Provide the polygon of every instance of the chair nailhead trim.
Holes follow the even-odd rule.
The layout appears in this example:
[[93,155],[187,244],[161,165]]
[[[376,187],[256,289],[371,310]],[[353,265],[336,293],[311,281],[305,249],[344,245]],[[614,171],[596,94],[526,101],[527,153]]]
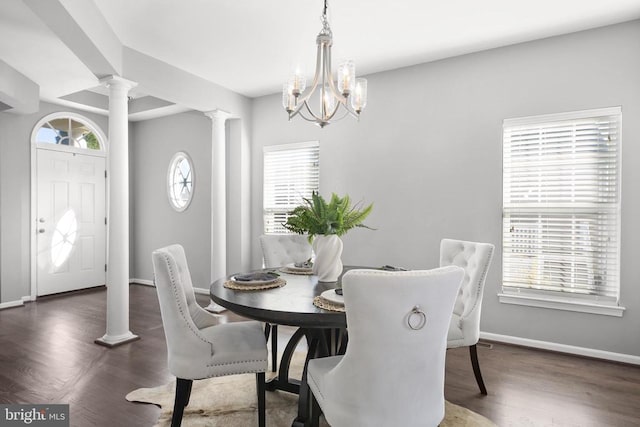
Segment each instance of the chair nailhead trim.
[[238,364],[261,362],[267,361],[267,359],[258,359],[256,360],[234,361],[234,362],[221,363],[207,364],[208,367],[222,366]]
[[[233,362],[213,364],[206,364],[207,368],[213,368],[221,366],[234,365],[247,363],[260,362],[267,362],[267,359],[260,359],[258,360],[253,360]],[[266,372],[266,368],[262,370],[240,370],[231,372],[227,372],[223,374],[224,376],[228,375],[232,375],[250,373],[259,373]]]
[[[486,276],[492,259],[493,253],[493,248],[490,248],[489,252],[489,256],[487,257],[487,261],[484,267],[481,276],[480,281],[482,284],[486,280]],[[483,291],[482,287],[478,287],[475,300],[474,305],[468,313],[470,314],[470,313],[474,311],[478,304],[479,297],[482,293]],[[461,320],[462,322],[463,318],[461,315],[460,322]]]
[[[177,287],[175,283],[175,276],[171,261],[173,257],[170,258],[168,253],[162,253],[165,260],[170,278],[171,283],[171,287],[174,295],[175,300],[178,304],[179,311],[189,328],[195,335],[199,339],[204,342],[212,346],[212,343],[202,337],[198,330],[195,330],[192,326],[192,322],[190,315],[186,316],[184,311],[184,307],[180,304],[180,300],[178,296],[178,291]],[[211,348],[211,353],[213,356],[213,348]]]

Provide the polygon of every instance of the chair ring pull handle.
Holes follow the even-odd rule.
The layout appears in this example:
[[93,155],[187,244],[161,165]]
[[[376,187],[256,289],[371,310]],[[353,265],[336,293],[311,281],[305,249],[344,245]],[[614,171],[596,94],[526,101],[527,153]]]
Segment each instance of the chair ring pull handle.
[[410,329],[415,330],[420,330],[425,326],[427,322],[427,318],[425,313],[421,310],[419,304],[413,307],[407,319],[407,323]]

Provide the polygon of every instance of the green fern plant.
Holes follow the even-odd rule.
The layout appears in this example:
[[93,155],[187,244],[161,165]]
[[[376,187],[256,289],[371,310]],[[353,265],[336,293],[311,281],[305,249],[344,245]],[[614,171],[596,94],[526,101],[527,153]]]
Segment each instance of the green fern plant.
[[295,208],[290,213],[288,220],[283,225],[286,229],[298,234],[308,234],[310,242],[317,235],[333,235],[341,236],[354,227],[370,228],[362,223],[371,212],[373,207],[373,203],[361,209],[358,204],[352,206],[349,196],[340,197],[333,193],[329,202],[316,192],[313,192],[311,198],[303,198],[303,204]]

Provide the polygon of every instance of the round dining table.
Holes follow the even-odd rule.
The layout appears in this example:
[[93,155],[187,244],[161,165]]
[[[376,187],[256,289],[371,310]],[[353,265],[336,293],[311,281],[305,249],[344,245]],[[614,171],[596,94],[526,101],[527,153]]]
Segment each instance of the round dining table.
[[[306,383],[307,366],[309,359],[344,353],[347,341],[345,312],[325,310],[314,305],[314,298],[326,291],[341,287],[342,274],[337,282],[319,282],[317,276],[287,273],[283,270],[265,269],[263,271],[276,271],[285,282],[284,286],[262,290],[238,290],[225,287],[225,282],[232,279],[234,275],[215,281],[210,288],[210,297],[216,303],[241,316],[270,324],[292,326],[297,328],[283,351],[277,376],[267,383],[267,390],[281,390],[299,394],[298,415],[291,427],[301,427],[306,424],[310,413],[310,392]],[[289,378],[289,368],[293,354],[298,344],[304,337],[307,342],[308,349],[301,381]],[[344,267],[343,274],[347,271],[359,267]]]

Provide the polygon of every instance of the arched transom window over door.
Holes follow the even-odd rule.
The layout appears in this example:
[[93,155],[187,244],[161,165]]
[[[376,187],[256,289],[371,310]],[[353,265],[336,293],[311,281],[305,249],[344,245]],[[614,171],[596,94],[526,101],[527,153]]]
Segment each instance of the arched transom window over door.
[[85,119],[78,115],[72,115],[69,113],[58,113],[45,117],[35,133],[35,142],[38,143],[50,144],[85,149],[105,151],[104,142],[94,126]]

